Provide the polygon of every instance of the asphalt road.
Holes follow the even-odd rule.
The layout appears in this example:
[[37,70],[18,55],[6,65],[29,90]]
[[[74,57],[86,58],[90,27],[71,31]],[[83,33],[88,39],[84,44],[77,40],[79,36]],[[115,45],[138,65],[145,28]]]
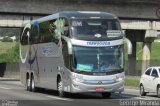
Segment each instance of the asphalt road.
[[108,99],[103,99],[100,94],[93,94],[89,93],[85,94],[68,94],[67,97],[63,98],[57,96],[57,92],[56,91],[48,90],[41,90],[38,92],[33,93],[33,92],[26,91],[23,85],[18,81],[0,81],[0,106],[115,106],[119,105],[123,106],[134,105],[132,104],[126,104],[129,103],[133,103],[131,102],[125,102],[127,101],[131,101],[146,100],[160,100],[160,98],[156,97],[156,94],[150,94],[146,96],[142,97],[139,94],[139,90],[129,89],[125,89],[125,91],[123,93],[119,94],[120,93],[115,93]]

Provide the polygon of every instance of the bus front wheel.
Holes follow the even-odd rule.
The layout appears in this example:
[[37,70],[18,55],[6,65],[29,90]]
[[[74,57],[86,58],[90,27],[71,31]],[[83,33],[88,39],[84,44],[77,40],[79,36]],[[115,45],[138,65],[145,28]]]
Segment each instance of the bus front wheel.
[[63,83],[60,77],[58,80],[57,86],[58,94],[60,97],[64,97],[65,96],[65,92],[63,90]]

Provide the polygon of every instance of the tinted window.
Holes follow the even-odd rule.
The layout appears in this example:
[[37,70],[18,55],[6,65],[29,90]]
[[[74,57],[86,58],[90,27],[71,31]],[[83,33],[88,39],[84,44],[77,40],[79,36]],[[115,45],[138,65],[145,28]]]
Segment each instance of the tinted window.
[[29,36],[28,38],[30,31],[30,29],[28,28],[24,29],[21,29],[21,38],[20,39],[21,45],[28,45],[28,40]]
[[153,69],[151,76],[154,76],[155,78],[155,75],[158,76],[157,70],[155,69]]
[[146,75],[150,75],[151,71],[151,68],[149,69],[145,72]]
[[31,32],[31,36],[30,41],[33,43],[31,44],[44,43],[53,42],[57,44],[58,44],[59,40],[57,36],[57,34],[59,34],[58,30],[59,32],[59,30],[62,31],[60,30],[62,29],[58,29],[56,25],[56,20],[49,20],[51,21],[40,22],[42,23],[36,22],[34,22],[32,26]]
[[37,44],[38,42],[38,35],[39,37],[38,33],[39,35],[38,28],[32,25],[31,32],[30,40],[31,44]]
[[30,31],[30,29],[28,28],[24,29],[21,30],[20,41],[21,45],[20,48],[21,53],[20,51],[20,56],[22,60],[25,60],[27,56],[28,47],[29,41],[29,36],[28,38]]
[[63,40],[63,47],[62,51],[63,55],[64,63],[67,68],[70,68],[70,57],[68,53],[68,47],[66,41]]
[[101,48],[103,47],[98,48],[88,47],[74,46],[73,49],[73,56],[74,68],[75,68],[77,72],[108,72],[123,71],[123,46],[119,46],[109,47]]
[[50,24],[47,20],[47,22],[44,22],[40,23],[40,34],[39,43],[43,43],[52,42],[53,40],[53,35],[50,31],[49,28]]
[[100,36],[102,38],[108,38],[109,36],[112,37],[118,37],[122,36],[120,26],[118,21],[116,20],[100,19],[74,19],[71,21],[72,29],[72,33],[74,37],[79,38],[95,38],[95,36]]

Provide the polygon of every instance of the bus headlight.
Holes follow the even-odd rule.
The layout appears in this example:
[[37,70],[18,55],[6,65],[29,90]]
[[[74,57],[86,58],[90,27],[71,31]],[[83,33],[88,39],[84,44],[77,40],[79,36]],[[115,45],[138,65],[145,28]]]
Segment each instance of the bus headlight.
[[118,82],[123,81],[124,80],[124,76],[116,76],[115,81]]
[[84,80],[82,75],[74,74],[72,74],[72,80],[76,82],[83,82]]
[[83,82],[83,79],[82,79],[77,78],[73,79],[73,81],[78,82]]

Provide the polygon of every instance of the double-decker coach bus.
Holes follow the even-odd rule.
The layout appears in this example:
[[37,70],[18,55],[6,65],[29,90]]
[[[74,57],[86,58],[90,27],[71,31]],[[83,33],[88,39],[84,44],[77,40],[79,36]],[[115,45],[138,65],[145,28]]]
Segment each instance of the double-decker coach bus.
[[21,59],[20,66],[21,82],[26,85],[26,89],[30,91],[34,91],[38,88],[41,88],[57,90],[60,96],[64,96],[66,92],[74,93],[89,92],[96,92],[101,93],[103,97],[110,97],[111,93],[124,91],[124,76],[125,78],[124,69],[124,35],[122,32],[118,18],[114,15],[105,12],[71,11],[64,11],[35,20],[27,24],[22,28],[20,38],[20,57]]

